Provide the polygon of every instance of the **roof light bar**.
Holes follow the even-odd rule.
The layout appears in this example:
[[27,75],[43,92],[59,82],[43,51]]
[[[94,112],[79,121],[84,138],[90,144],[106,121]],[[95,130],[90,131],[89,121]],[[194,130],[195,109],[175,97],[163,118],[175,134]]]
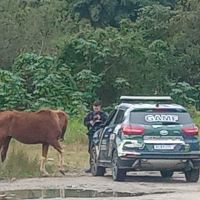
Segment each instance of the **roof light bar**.
[[150,103],[148,102],[157,103],[172,103],[173,101],[173,99],[169,96],[121,96],[120,99],[121,102],[131,103],[135,102],[134,103],[146,102]]

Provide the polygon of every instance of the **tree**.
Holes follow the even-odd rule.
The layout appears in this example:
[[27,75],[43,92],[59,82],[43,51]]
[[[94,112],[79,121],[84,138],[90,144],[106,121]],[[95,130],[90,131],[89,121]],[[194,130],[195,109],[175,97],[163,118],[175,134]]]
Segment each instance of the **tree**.
[[32,52],[36,53],[40,55],[48,54],[55,55],[57,51],[56,47],[58,38],[63,36],[66,29],[66,24],[68,24],[66,18],[65,9],[62,10],[63,7],[68,5],[66,0],[58,1],[51,1],[45,0],[41,1],[37,0],[30,1],[22,0],[18,1],[14,0],[0,0],[0,9],[1,13],[0,18],[0,43],[1,47],[0,52],[0,67],[7,69],[10,67],[14,60],[20,53],[25,52]]

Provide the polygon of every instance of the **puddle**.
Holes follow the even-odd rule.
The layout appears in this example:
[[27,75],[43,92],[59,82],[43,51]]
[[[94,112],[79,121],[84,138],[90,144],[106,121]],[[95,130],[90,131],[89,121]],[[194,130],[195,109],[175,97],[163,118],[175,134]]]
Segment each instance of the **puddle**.
[[[72,189],[50,189],[42,190],[36,189],[38,190],[17,190],[0,192],[0,200],[13,199],[35,199],[64,198],[74,197],[75,198],[86,198],[105,197],[130,197],[139,196],[148,195],[148,193],[137,193],[119,192],[107,191],[101,192],[93,190]],[[159,194],[161,193],[163,192],[159,192]]]

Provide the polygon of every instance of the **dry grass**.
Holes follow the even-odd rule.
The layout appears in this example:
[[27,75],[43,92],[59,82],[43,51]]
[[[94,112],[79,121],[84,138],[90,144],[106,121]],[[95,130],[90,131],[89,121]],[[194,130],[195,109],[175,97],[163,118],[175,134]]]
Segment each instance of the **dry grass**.
[[[5,163],[0,163],[0,177],[6,178],[19,177],[36,177],[40,176],[39,168],[39,164],[41,156],[41,145],[26,145],[13,140],[10,145]],[[66,172],[80,171],[88,167],[88,161],[87,144],[69,144],[63,143],[62,146],[64,148],[64,152],[65,168]],[[55,176],[59,175],[58,170],[58,153],[54,148],[50,147],[48,154],[48,160],[46,164],[47,171],[51,174]]]

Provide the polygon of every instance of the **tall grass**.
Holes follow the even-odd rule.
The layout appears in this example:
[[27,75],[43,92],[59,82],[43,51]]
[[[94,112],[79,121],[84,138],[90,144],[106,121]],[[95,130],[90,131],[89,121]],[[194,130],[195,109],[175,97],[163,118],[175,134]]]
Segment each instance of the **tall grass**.
[[[197,111],[195,107],[189,107],[188,111],[190,114],[194,122],[199,128],[200,130],[200,111]],[[200,133],[199,134],[200,136]]]
[[65,139],[67,144],[86,144],[87,142],[87,135],[86,137],[87,130],[85,126],[83,124],[83,119],[79,117],[75,118],[74,118],[69,121],[69,124],[67,130],[65,134]]

